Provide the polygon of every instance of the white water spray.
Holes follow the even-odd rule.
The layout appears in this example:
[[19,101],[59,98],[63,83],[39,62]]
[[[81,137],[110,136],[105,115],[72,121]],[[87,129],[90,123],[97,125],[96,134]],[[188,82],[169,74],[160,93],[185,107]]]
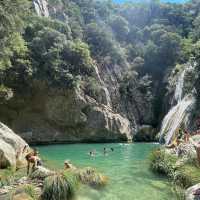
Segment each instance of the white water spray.
[[160,133],[160,139],[164,138],[165,139],[165,143],[168,144],[170,143],[172,139],[174,134],[176,133],[183,122],[185,120],[186,120],[190,110],[192,107],[195,101],[194,97],[190,94],[186,96],[179,102],[179,103],[170,109],[170,110],[165,117],[162,123],[162,125]]
[[179,77],[178,80],[177,84],[175,89],[174,98],[176,101],[176,102],[180,102],[182,100],[183,92],[184,81],[185,73],[186,70],[184,70]]
[[186,121],[193,106],[195,102],[195,99],[192,94],[189,94],[184,97],[183,91],[184,87],[184,84],[185,74],[187,70],[191,70],[192,67],[193,69],[192,65],[188,65],[180,75],[177,81],[177,85],[176,86],[174,95],[174,99],[177,104],[171,108],[169,112],[167,113],[162,122],[162,124],[160,132],[160,141],[164,140],[166,144],[169,144],[173,138],[174,134],[176,134],[180,127],[182,123],[186,123]]

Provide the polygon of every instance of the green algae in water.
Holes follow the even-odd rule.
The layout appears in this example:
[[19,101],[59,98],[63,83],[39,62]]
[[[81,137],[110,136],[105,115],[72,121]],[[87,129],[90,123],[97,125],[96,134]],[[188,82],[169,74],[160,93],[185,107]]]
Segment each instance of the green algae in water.
[[[51,163],[51,167],[62,169],[64,160],[69,159],[75,166],[85,167],[89,166],[94,167],[101,172],[109,177],[108,185],[104,189],[98,190],[92,189],[84,185],[79,191],[77,199],[80,200],[147,200],[171,200],[176,199],[176,197],[172,190],[172,187],[166,178],[153,174],[149,169],[149,165],[148,156],[151,151],[159,145],[155,144],[140,143],[126,144],[120,144],[115,143],[113,144],[71,144],[57,145],[39,146],[37,147],[43,157],[48,160],[48,163]],[[96,150],[96,157],[90,157],[88,153],[92,150]],[[107,155],[102,154],[104,146],[109,151]],[[114,148],[113,153],[109,148]]]

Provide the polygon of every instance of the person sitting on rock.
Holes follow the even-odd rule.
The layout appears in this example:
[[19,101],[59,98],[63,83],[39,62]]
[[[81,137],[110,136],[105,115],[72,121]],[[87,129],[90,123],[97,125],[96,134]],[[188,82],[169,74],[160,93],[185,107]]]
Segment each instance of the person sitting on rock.
[[72,169],[76,169],[76,167],[71,164],[70,161],[71,160],[65,160],[64,164],[64,168],[65,170]]
[[33,171],[35,170],[37,166],[41,166],[42,164],[41,160],[38,155],[38,151],[36,150],[35,150],[31,152],[26,155],[25,157],[27,161],[27,176],[29,173],[31,163],[32,165],[32,171]]
[[165,147],[170,149],[175,148],[180,144],[178,143],[180,143],[178,138],[175,138],[171,144],[165,146]]
[[188,131],[186,130],[184,130],[184,142],[187,143],[189,142],[190,135]]

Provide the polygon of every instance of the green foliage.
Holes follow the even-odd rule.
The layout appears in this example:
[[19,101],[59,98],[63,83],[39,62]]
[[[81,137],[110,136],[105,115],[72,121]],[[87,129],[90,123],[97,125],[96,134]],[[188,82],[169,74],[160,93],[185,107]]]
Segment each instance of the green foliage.
[[28,185],[24,185],[22,189],[24,190],[26,194],[27,194],[34,200],[38,199],[37,198],[37,195],[35,190],[35,186],[34,186],[30,184],[26,184]]
[[129,30],[128,21],[124,18],[121,16],[111,16],[110,23],[113,30],[117,37],[121,40],[125,40],[129,32]]
[[185,188],[187,188],[198,183],[199,183],[200,179],[200,169],[194,165],[192,164],[188,164],[181,166],[176,172],[174,178],[174,180],[175,184],[179,185]]
[[92,78],[88,78],[85,84],[85,90],[86,94],[96,99],[97,98],[99,93],[100,93],[101,87],[97,81],[95,80],[97,79],[90,77]]
[[7,185],[11,185],[14,181],[14,170],[10,169],[1,169],[0,172],[0,187],[7,186]]
[[176,155],[173,155],[169,153],[167,153],[165,149],[157,149],[151,153],[150,160],[150,167],[153,171],[158,173],[167,175],[174,183],[174,184],[183,188],[187,188],[200,182],[200,171],[199,167],[195,166],[194,163],[189,163],[191,162],[185,163],[187,164],[177,165],[177,163],[178,159]]
[[28,5],[28,1],[24,0],[12,0],[14,1],[8,0],[4,0],[0,2],[0,45],[1,49],[0,58],[0,70],[4,70],[8,67],[11,67],[11,59],[14,55],[18,55],[20,56],[24,54],[27,49],[26,48],[23,40],[19,32],[21,32],[23,28],[24,21],[22,20],[26,12],[27,14],[29,3]]
[[156,172],[167,175],[168,176],[171,178],[173,178],[175,170],[175,164],[177,160],[176,156],[174,155],[167,154],[164,149],[157,149],[152,152],[150,156],[150,168],[155,172]]

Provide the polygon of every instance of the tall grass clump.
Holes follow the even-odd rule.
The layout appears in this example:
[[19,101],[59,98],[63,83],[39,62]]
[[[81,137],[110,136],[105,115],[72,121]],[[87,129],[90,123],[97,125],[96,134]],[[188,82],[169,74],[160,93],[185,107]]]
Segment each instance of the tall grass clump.
[[84,184],[86,184],[92,187],[96,187],[96,188],[98,187],[105,186],[108,180],[108,178],[97,172],[96,171],[95,169],[89,167],[79,170],[77,176],[80,182]]
[[[75,182],[73,182],[72,183],[72,178],[69,178],[69,175],[59,174],[55,174],[55,175],[47,177],[44,182],[43,190],[41,195],[41,199],[44,200],[70,200],[74,196],[75,190]],[[74,181],[74,178],[73,180]]]
[[14,181],[14,170],[10,168],[6,169],[4,169],[0,170],[0,187],[2,187],[6,185],[11,185]]
[[37,195],[35,190],[35,186],[28,184],[23,187],[23,188],[26,194],[27,194],[34,200],[38,199],[37,198]]

